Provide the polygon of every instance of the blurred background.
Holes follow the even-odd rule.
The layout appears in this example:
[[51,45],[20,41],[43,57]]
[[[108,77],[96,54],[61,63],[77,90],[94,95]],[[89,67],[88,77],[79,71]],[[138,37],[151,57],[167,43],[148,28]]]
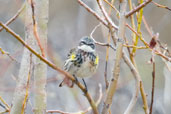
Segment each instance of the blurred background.
[[[49,0],[49,12],[48,35],[48,59],[58,66],[62,68],[64,62],[70,49],[77,46],[81,37],[90,35],[90,34],[93,29],[99,22],[96,18],[81,6],[78,4],[77,0]],[[8,33],[4,30],[0,32],[0,47],[5,51],[9,52],[16,60],[16,61],[11,60],[7,55],[2,55],[0,52],[0,95],[9,105],[11,104],[15,88],[23,50],[23,46]],[[56,109],[71,112],[88,109],[89,104],[83,94],[78,87],[75,86],[71,89],[67,87],[58,88],[58,84],[62,81],[63,77],[61,74],[48,67],[47,82],[47,109]],[[168,70],[160,57],[155,56],[156,66],[156,77],[154,101],[153,112],[155,114],[171,114],[171,91],[169,87],[171,87],[171,74]],[[162,43],[166,43],[170,49],[171,43],[171,39],[170,35],[171,29],[171,11],[157,7],[151,3],[144,9],[144,15],[149,25],[154,32],[155,33],[159,32],[159,38]],[[118,88],[114,97],[112,107],[112,114],[122,114],[128,106],[135,88],[135,81],[129,69],[122,59],[121,66],[121,73],[118,84]],[[143,82],[149,105],[150,107],[151,90],[152,86],[152,64],[147,64],[151,57],[151,52],[147,50],[137,50],[136,57],[137,66]],[[95,100],[96,101],[99,96],[99,84],[102,84],[103,93],[105,93],[104,73],[105,69],[105,63],[106,47],[97,46],[97,51],[100,57],[100,64],[97,73],[93,77],[85,78],[85,80],[88,86],[88,90]],[[0,21],[5,23],[19,10],[25,0],[0,0]],[[22,13],[9,27],[17,33],[24,39],[24,14]],[[95,40],[101,42],[107,42],[108,29],[103,25],[97,29],[93,35]],[[107,73],[108,79],[112,76],[112,71],[114,63],[114,51],[110,49]],[[133,110],[132,114],[144,114],[141,96],[140,93],[138,100]],[[29,102],[27,106],[27,113],[32,113],[31,109],[33,104],[33,97],[34,93],[33,80],[32,80],[30,89]],[[100,11],[95,0],[82,0],[90,7],[101,15]],[[142,26],[142,33],[145,40],[148,42],[152,39],[143,25]],[[166,5],[171,8],[171,0],[155,0],[155,2]],[[118,23],[114,10],[112,13],[112,18],[117,25]],[[127,29],[126,35],[128,39],[131,39],[131,31]],[[104,97],[103,97],[98,109],[101,111],[103,105]],[[118,0],[116,0],[115,6],[118,8],[119,4]],[[107,4],[104,3],[106,9],[109,9]],[[0,106],[0,111],[5,110]],[[132,1],[137,4],[136,0]],[[140,42],[139,45],[143,45]],[[130,23],[128,18],[128,23]],[[80,80],[82,84],[81,78]]]

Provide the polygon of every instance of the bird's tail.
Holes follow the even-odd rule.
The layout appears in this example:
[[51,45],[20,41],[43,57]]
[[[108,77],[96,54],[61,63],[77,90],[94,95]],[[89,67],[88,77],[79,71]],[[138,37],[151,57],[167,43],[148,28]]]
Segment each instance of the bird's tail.
[[61,83],[60,82],[59,87],[63,87],[61,86],[66,85],[71,88],[75,85],[74,84],[72,80],[71,80],[67,77],[65,77]]

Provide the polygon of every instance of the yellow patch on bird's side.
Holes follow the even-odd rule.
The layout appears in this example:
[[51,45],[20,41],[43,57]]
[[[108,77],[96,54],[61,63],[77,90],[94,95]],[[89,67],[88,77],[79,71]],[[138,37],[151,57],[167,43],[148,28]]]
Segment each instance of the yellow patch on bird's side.
[[100,57],[96,56],[95,62],[96,66],[99,62],[99,58]]
[[70,57],[72,61],[73,60],[77,57],[76,56],[73,52]]

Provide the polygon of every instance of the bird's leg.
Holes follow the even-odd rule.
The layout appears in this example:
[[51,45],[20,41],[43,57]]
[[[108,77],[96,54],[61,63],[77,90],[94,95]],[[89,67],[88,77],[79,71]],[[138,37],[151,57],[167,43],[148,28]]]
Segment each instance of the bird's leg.
[[78,81],[77,77],[74,75],[73,76],[75,79],[75,83],[79,82]]
[[82,79],[85,87],[86,92],[87,94],[88,89],[85,81],[83,77]]

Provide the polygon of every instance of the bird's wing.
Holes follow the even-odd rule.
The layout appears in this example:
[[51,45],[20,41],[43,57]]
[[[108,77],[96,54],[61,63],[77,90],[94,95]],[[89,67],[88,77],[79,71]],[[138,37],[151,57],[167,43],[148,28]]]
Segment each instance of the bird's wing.
[[67,60],[65,61],[63,69],[66,71],[69,71],[70,68],[73,63],[72,61],[76,60],[76,52],[77,54],[76,50],[77,52],[76,48],[74,48],[70,50],[67,57]]

